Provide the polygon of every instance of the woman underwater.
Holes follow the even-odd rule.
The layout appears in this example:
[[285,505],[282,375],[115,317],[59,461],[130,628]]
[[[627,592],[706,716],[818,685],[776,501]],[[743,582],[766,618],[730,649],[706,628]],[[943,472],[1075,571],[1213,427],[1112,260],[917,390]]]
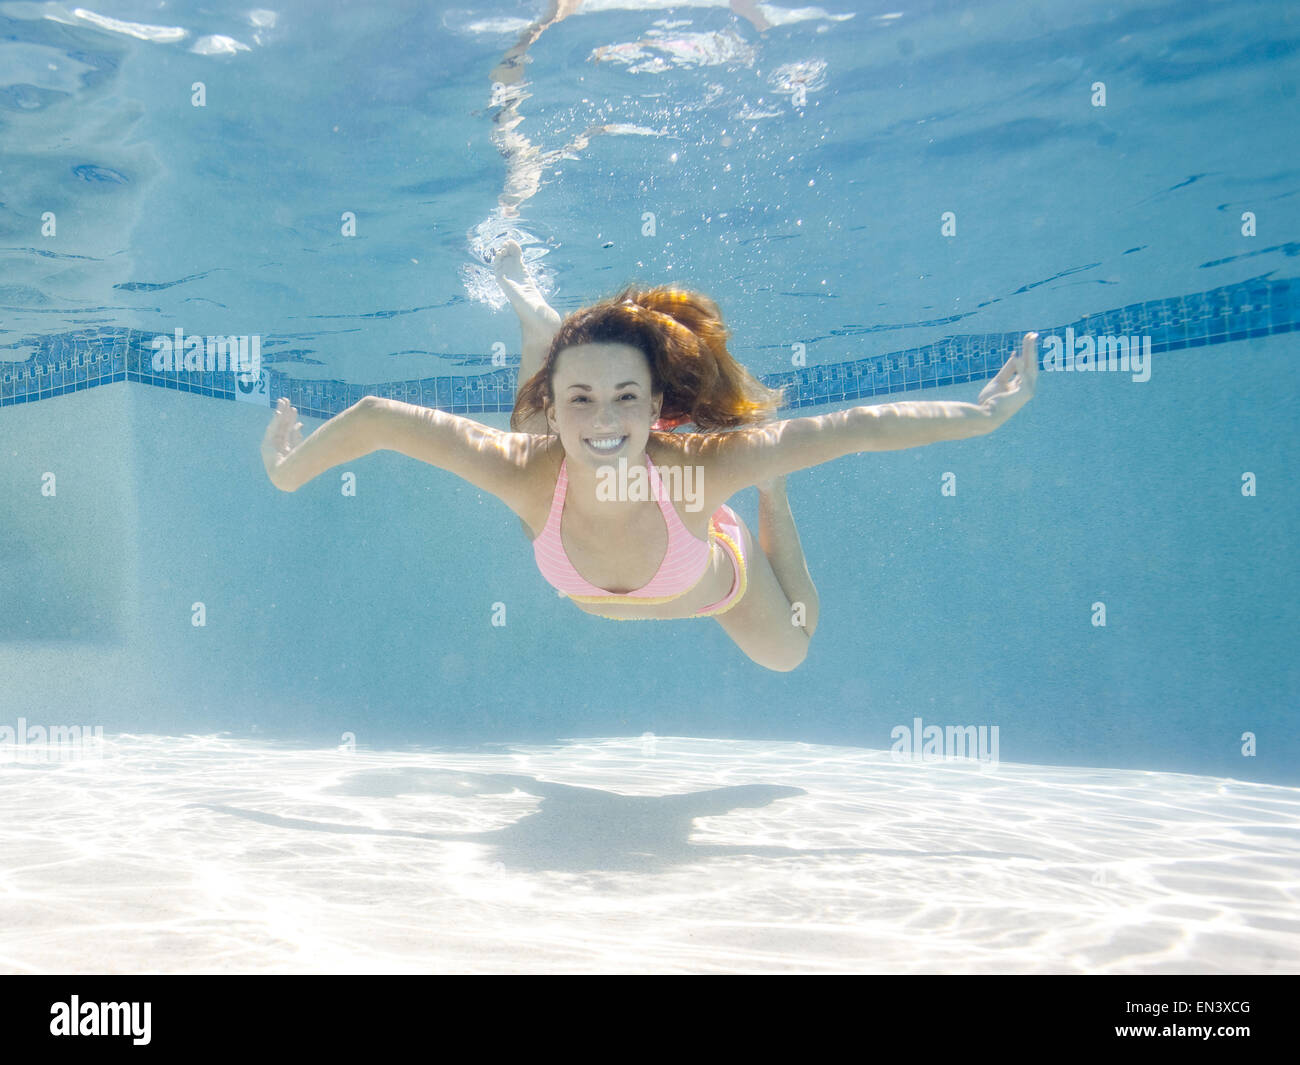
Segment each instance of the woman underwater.
[[[525,274],[519,245],[509,240],[494,259],[497,278],[519,317],[524,342],[510,433],[447,412],[368,395],[302,439],[296,409],[282,397],[262,442],[262,456],[272,484],[290,492],[332,467],[382,449],[394,450],[453,473],[503,501],[522,521],[542,576],[586,612],[616,619],[713,617],[747,656],[769,670],[790,671],[803,662],[818,619],[818,597],[807,568],[785,492],[784,476],[852,453],[900,449],[982,435],[1000,426],[1033,396],[1037,378],[1037,334],[1025,334],[1021,348],[982,389],[977,403],[919,401],[855,407],[818,416],[775,420],[780,394],[761,385],[727,352],[727,332],[715,302],[674,286],[632,288],[561,319]],[[759,487],[759,541],[725,501],[749,485]],[[697,431],[662,432],[689,421]]]

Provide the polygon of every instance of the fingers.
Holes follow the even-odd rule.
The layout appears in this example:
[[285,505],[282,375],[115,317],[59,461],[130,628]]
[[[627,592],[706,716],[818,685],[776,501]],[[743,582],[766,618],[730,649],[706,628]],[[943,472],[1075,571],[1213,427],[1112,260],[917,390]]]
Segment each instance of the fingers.
[[1000,385],[1008,385],[1011,379],[1016,370],[1016,357],[1012,356],[1003,365],[993,380],[993,383]]
[[275,442],[277,447],[284,447],[292,441],[301,441],[303,423],[297,420],[298,413],[287,397],[281,397],[277,402],[271,423],[268,426],[267,437]]
[[1036,376],[1037,368],[1037,348],[1038,334],[1033,332],[1024,334],[1019,354],[1008,359],[999,372],[995,380],[1008,385],[1014,373],[1018,373],[1022,376],[1032,380]]
[[1021,386],[1027,398],[1035,393],[1038,371],[1038,333],[1026,333],[1022,343],[1020,362],[1021,366]]
[[1013,396],[1020,395],[1019,401],[1009,408],[1012,412],[1025,402],[1034,393],[1037,377],[1038,333],[1025,333],[1019,353],[1008,358],[994,378],[987,382],[977,398],[980,403],[992,401],[997,397],[997,401],[1005,405]]
[[1032,332],[1026,334],[1022,341],[1021,358],[1021,371],[1023,375],[1032,379],[1037,374],[1038,334]]

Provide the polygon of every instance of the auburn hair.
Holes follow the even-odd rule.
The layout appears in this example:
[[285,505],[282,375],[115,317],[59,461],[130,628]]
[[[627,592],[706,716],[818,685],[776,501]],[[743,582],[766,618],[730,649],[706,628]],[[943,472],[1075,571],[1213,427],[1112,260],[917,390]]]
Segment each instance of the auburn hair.
[[759,424],[771,419],[783,401],[783,392],[763,385],[729,353],[726,343],[730,336],[716,303],[706,296],[668,284],[647,288],[629,285],[613,296],[575,312],[564,319],[539,370],[518,391],[511,418],[511,427],[517,431],[526,419],[554,403],[553,379],[557,358],[563,349],[590,343],[622,343],[642,351],[650,366],[652,391],[663,395],[657,428],[670,428],[690,422],[706,432]]

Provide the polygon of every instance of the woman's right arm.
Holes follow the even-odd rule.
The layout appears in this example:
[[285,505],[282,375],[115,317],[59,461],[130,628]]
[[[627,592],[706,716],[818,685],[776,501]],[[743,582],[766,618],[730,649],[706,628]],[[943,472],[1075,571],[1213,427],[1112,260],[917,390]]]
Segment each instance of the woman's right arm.
[[328,469],[366,455],[377,449],[374,443],[371,425],[374,397],[368,396],[324,423],[304,440],[301,435],[297,412],[287,398],[281,398],[263,440],[262,453],[268,476],[274,485],[282,491],[292,492]]
[[283,440],[286,425],[291,425],[297,413],[283,399],[262,447],[271,481],[284,491],[293,491],[330,468],[383,449],[393,450],[446,470],[505,501],[517,514],[527,501],[527,463],[534,439],[530,434],[505,432],[447,412],[369,395],[322,425],[304,440],[275,454],[277,434]]

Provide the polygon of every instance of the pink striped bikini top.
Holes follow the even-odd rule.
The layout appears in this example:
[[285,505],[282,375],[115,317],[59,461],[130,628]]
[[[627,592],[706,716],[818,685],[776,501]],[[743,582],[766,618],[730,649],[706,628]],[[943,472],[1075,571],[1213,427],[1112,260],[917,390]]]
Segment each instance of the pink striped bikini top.
[[666,492],[661,479],[647,452],[646,457],[647,472],[668,531],[668,546],[658,571],[646,585],[626,593],[617,593],[596,587],[580,575],[569,559],[562,544],[561,523],[567,489],[567,457],[561,463],[548,520],[542,532],[533,542],[535,561],[544,578],[559,591],[573,599],[585,602],[665,602],[678,598],[702,579],[707,569],[712,542],[701,541],[687,530]]

